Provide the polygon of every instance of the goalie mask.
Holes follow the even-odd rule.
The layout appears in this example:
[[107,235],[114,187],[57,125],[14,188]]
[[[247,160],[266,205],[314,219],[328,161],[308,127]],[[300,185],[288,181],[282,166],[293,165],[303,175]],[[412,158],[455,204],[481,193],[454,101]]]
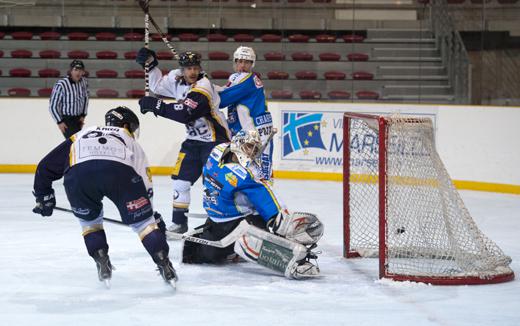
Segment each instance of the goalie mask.
[[259,134],[256,130],[241,130],[232,138],[230,146],[230,150],[235,154],[238,159],[239,163],[244,166],[248,166],[251,161],[257,161],[262,145]]
[[110,110],[105,114],[105,126],[113,126],[123,128],[127,125],[127,129],[138,139],[139,133],[139,128],[140,124],[138,118],[132,110],[127,107],[123,106],[118,107]]
[[251,61],[252,63],[252,67],[254,67],[256,59],[256,55],[253,49],[249,47],[241,46],[236,49],[236,50],[233,55],[233,59],[235,63],[239,59]]

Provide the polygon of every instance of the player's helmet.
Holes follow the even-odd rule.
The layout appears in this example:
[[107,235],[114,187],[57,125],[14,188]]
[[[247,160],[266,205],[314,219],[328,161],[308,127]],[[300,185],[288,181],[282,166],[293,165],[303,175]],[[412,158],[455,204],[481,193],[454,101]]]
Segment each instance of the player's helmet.
[[262,143],[258,131],[254,130],[241,130],[232,138],[230,146],[230,150],[236,155],[241,165],[246,166],[252,161],[258,161],[258,155],[262,147]]
[[233,55],[233,61],[235,62],[240,59],[252,61],[252,66],[254,67],[256,59],[256,55],[254,51],[251,47],[241,46],[239,46],[236,50]]
[[105,124],[108,126],[112,126],[119,127],[123,128],[126,123],[128,125],[127,129],[138,138],[139,132],[139,127],[140,125],[139,120],[135,113],[127,107],[123,106],[120,106],[115,108],[108,111],[105,115]]
[[85,66],[82,60],[74,59],[70,64],[70,69],[76,69],[85,70]]
[[184,52],[179,55],[179,63],[180,67],[182,67],[201,66],[201,55],[197,53],[189,51],[185,52]]

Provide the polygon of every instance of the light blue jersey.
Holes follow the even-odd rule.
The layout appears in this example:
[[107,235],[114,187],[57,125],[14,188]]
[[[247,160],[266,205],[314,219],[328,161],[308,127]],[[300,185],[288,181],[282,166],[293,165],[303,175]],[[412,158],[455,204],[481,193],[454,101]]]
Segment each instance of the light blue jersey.
[[[231,75],[225,89],[219,93],[221,101],[220,108],[228,108],[227,122],[233,136],[241,130],[257,130],[263,143],[265,142],[270,135],[273,127],[271,114],[268,110],[262,80],[254,73],[236,73]],[[272,140],[261,155],[261,160],[262,164],[261,169],[262,175],[258,177],[268,180],[271,178],[272,170]]]
[[281,206],[268,183],[262,180],[256,179],[252,171],[237,163],[225,163],[224,160],[229,152],[229,143],[224,143],[215,147],[211,153],[203,170],[204,181],[203,206],[211,220],[215,222],[226,222],[247,216],[253,214],[258,214],[266,221],[277,214],[281,210]]

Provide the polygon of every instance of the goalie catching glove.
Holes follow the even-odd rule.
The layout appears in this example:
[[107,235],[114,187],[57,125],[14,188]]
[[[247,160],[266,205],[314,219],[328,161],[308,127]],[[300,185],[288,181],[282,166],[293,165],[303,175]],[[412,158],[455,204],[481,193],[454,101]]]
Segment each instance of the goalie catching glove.
[[270,219],[267,225],[272,231],[272,232],[285,238],[304,245],[311,245],[317,243],[322,236],[324,231],[323,225],[316,215],[310,213],[300,212],[294,212],[289,214],[286,210],[281,210],[278,215]]

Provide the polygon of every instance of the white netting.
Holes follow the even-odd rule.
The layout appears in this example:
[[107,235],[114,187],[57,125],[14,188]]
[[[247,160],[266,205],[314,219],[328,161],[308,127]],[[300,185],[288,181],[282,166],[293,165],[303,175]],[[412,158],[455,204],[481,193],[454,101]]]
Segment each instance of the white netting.
[[[421,119],[394,117],[386,118],[388,129],[386,141],[387,149],[387,162],[386,241],[387,247],[386,272],[392,274],[431,277],[472,277],[487,278],[502,274],[512,273],[508,266],[511,259],[502,252],[500,248],[483,234],[475,224],[455,188],[435,148],[432,123],[430,119]],[[350,124],[350,240],[350,248],[363,256],[374,256],[378,255],[379,205],[379,149],[377,120],[353,118]]]

